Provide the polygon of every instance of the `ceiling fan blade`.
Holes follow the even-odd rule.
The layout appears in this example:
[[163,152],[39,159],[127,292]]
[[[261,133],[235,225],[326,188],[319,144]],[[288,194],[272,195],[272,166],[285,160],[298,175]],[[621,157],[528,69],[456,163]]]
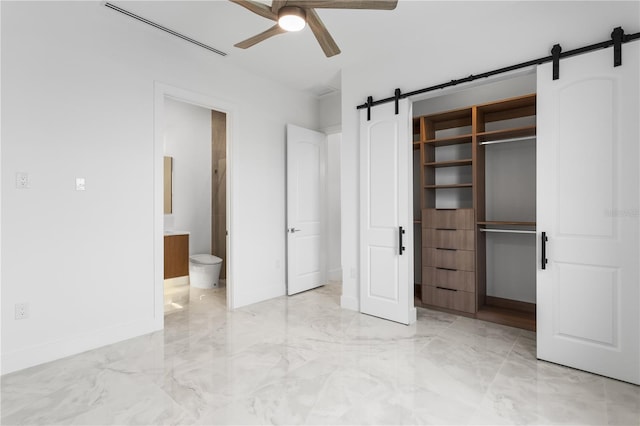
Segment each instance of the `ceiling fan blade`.
[[307,9],[306,12],[307,23],[318,41],[322,49],[327,57],[331,57],[340,53],[341,51],[317,14],[314,9]]
[[283,7],[287,5],[287,0],[272,0],[271,11],[275,14],[277,15],[279,10]]
[[297,6],[305,8],[321,8],[344,9],[360,9],[383,10],[392,10],[396,8],[398,0],[298,0],[296,1],[289,1],[288,4],[292,6]]
[[261,33],[249,38],[234,45],[236,47],[244,49],[248,48],[252,46],[273,36],[286,32],[277,24],[272,27]]
[[250,0],[230,0],[230,1],[243,7],[261,16],[274,21],[278,21],[278,16],[267,6],[265,4]]

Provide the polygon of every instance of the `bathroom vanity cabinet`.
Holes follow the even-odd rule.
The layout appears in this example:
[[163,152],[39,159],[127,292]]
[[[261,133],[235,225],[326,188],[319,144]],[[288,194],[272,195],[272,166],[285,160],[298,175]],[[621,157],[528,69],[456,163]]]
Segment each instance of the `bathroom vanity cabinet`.
[[185,234],[165,234],[164,239],[164,278],[166,279],[180,277],[189,275],[189,236],[186,232]]

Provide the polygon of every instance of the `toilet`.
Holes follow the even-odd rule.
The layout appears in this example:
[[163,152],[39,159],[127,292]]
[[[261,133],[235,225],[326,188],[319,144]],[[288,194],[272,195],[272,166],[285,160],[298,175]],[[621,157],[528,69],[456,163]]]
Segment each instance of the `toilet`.
[[222,263],[222,259],[210,254],[197,254],[189,257],[189,277],[190,285],[197,288],[205,289],[218,288],[219,286],[219,279]]

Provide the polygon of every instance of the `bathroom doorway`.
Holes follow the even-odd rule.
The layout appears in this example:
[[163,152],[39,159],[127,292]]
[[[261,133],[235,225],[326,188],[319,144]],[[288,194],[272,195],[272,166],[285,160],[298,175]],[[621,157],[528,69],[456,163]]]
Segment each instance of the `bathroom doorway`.
[[[170,164],[171,182],[171,209],[167,214],[164,204],[166,190],[163,185],[159,207],[164,213],[158,225],[161,242],[156,241],[157,279],[156,305],[163,314],[183,310],[191,301],[214,297],[220,301],[214,305],[231,307],[233,292],[232,271],[229,254],[232,245],[229,237],[231,226],[231,180],[228,174],[230,168],[233,107],[201,95],[157,83],[155,120],[156,130],[156,164]],[[201,274],[206,268],[208,273],[212,268],[190,264],[189,257],[195,255],[201,260],[203,256],[218,263],[219,274],[215,266],[210,288],[202,288]],[[179,276],[165,280],[166,266],[178,262],[181,266]],[[167,244],[168,239],[172,241],[179,236],[188,242],[179,244]],[[164,174],[165,167],[160,167],[160,176],[156,176],[156,183],[165,181]],[[172,251],[177,245],[179,252]],[[160,245],[165,250],[158,250]]]

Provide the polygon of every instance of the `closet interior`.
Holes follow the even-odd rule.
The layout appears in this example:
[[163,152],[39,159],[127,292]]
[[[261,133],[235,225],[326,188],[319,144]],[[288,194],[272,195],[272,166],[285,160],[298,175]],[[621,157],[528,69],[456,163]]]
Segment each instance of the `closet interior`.
[[536,111],[535,76],[525,76],[414,103],[413,137],[414,159],[414,265],[416,306],[440,309],[481,319],[535,331],[535,311],[536,243],[535,239],[536,193]]

